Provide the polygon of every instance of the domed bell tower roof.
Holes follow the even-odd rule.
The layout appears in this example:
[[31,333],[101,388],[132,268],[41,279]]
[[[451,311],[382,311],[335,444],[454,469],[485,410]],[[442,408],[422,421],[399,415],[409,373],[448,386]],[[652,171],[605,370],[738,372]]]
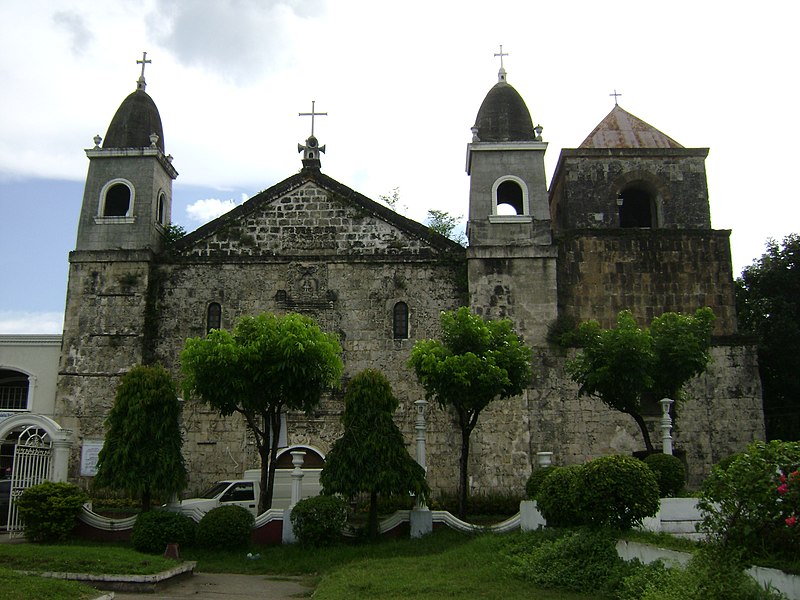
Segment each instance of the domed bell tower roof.
[[142,73],[137,82],[137,89],[122,102],[112,119],[103,142],[103,149],[118,148],[137,148],[150,147],[153,141],[151,135],[157,135],[156,146],[163,152],[165,151],[163,129],[159,112],[153,100],[145,91],[146,85],[144,77],[145,64],[152,62],[146,59],[146,52],[143,59],[136,62],[142,64]]
[[523,99],[514,87],[507,83],[507,75],[502,63],[502,58],[508,54],[503,53],[501,45],[501,53],[496,55],[501,57],[501,65],[498,75],[498,81],[490,90],[484,100],[478,112],[473,130],[476,139],[472,141],[488,142],[537,141],[537,134],[534,130],[530,113]]

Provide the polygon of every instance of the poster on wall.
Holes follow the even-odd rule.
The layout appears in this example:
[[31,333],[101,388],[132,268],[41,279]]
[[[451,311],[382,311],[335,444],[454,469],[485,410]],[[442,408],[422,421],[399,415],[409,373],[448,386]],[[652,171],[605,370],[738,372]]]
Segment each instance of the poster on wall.
[[81,457],[80,475],[92,477],[96,475],[97,467],[98,455],[103,446],[104,442],[103,440],[85,440],[82,446]]

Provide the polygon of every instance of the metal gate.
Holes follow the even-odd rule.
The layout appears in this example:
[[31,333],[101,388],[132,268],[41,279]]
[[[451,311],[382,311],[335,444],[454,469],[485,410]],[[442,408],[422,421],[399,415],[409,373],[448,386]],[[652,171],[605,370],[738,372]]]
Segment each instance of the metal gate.
[[34,426],[29,426],[21,432],[15,446],[10,488],[10,493],[7,526],[9,534],[13,536],[21,534],[24,528],[19,518],[16,504],[17,500],[26,488],[39,484],[49,479],[52,450],[52,445],[48,434],[43,430]]

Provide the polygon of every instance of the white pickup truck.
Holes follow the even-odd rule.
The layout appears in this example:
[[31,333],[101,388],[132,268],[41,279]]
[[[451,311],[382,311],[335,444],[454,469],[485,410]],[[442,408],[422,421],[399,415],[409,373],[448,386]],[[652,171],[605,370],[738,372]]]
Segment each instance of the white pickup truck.
[[[260,493],[260,469],[246,470],[243,479],[219,481],[199,497],[181,500],[176,504],[168,504],[165,508],[178,512],[203,514],[219,506],[236,505],[244,507],[257,516]],[[272,507],[278,509],[288,508],[291,498],[291,470],[285,469],[276,470]],[[321,490],[319,482],[319,475],[322,469],[303,469],[304,476],[302,480],[302,499],[318,495]]]

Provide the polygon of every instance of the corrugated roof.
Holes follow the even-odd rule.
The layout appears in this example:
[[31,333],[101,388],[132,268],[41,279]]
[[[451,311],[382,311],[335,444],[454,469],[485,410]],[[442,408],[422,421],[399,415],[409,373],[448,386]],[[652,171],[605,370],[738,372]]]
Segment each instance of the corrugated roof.
[[622,109],[619,105],[615,105],[611,112],[600,122],[579,147],[584,148],[683,148],[683,146],[668,136],[644,121]]

